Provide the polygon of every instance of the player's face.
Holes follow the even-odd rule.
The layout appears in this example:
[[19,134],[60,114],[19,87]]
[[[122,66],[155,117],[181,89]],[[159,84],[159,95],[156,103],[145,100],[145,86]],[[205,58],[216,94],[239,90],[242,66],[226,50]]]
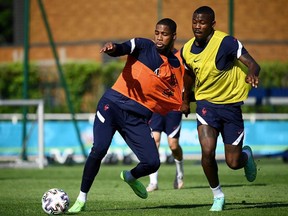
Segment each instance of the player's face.
[[157,49],[160,54],[167,54],[171,49],[174,43],[174,41],[176,38],[176,33],[172,33],[169,27],[165,25],[160,24],[156,26],[154,38],[155,45]]
[[200,14],[194,13],[192,19],[192,30],[196,39],[196,41],[201,42],[206,42],[213,32],[214,31],[215,21],[211,19],[210,15],[206,14]]

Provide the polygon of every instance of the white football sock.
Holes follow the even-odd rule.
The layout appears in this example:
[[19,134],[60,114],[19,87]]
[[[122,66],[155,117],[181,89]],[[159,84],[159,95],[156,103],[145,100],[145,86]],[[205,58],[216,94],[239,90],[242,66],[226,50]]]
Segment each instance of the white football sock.
[[215,188],[211,188],[211,189],[213,193],[214,198],[220,198],[224,197],[224,193],[223,193],[220,185],[219,185]]
[[183,161],[184,160],[179,161],[179,160],[174,159],[176,167],[177,177],[183,178],[182,177],[184,176]]
[[80,192],[77,198],[77,200],[78,200],[82,202],[86,202],[87,200],[87,193],[85,193],[81,191]]
[[158,185],[156,184],[158,184],[158,171],[155,172],[149,175],[150,180],[150,184]]

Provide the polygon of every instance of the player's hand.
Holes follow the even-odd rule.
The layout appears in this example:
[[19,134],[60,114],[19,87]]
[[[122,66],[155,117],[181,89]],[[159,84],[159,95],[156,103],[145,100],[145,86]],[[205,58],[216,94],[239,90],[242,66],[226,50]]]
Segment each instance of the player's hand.
[[180,109],[181,111],[185,116],[187,118],[190,113],[190,104],[186,102],[183,102]]
[[106,53],[110,53],[114,52],[116,47],[114,43],[110,42],[108,42],[100,49],[100,53],[104,53],[102,52]]
[[246,78],[245,79],[246,83],[252,84],[251,85],[252,87],[257,88],[258,86],[259,80],[258,76],[257,76],[254,74],[247,74]]

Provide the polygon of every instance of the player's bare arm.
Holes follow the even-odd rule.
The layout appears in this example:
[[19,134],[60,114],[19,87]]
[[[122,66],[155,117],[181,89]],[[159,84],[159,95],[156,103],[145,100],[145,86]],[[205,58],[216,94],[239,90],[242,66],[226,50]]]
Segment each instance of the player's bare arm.
[[245,80],[247,84],[248,83],[251,84],[253,88],[254,87],[256,88],[258,87],[259,79],[260,67],[257,63],[249,54],[250,53],[243,54],[245,55],[240,56],[239,60],[248,67],[248,72]]
[[195,83],[195,74],[190,70],[185,70],[184,77],[184,85],[183,100],[181,108],[182,113],[186,115],[184,116],[187,117],[190,112],[190,100],[192,92],[192,89]]

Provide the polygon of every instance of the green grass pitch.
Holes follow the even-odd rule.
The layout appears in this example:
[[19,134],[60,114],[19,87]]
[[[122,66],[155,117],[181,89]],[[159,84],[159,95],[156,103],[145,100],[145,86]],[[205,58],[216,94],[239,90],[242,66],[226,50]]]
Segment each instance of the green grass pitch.
[[[234,171],[228,168],[224,162],[219,163],[219,174],[221,183],[226,199],[226,207],[224,211],[220,212],[208,212],[212,202],[212,194],[202,170],[199,161],[187,160],[184,163],[184,170],[185,174],[184,181],[184,188],[180,190],[173,190],[173,182],[175,174],[175,165],[170,165],[162,164],[159,170],[159,191],[151,192],[146,200],[142,200],[136,196],[127,184],[122,181],[119,177],[120,172],[125,169],[130,169],[133,165],[102,165],[99,173],[95,180],[88,197],[86,212],[82,212],[78,215],[90,215],[136,216],[147,215],[156,216],[163,215],[168,216],[201,215],[233,215],[238,216],[259,215],[263,216],[280,215],[288,215],[288,164],[283,162],[281,158],[257,158],[258,172],[257,178],[254,183],[249,183],[244,176],[243,170]],[[79,191],[83,165],[59,166],[51,165],[42,170],[34,169],[24,169],[4,168],[0,170],[0,216],[20,216],[24,215],[35,216],[40,216],[45,214],[41,207],[41,199],[44,192],[49,189],[56,187],[64,189],[68,194],[70,198],[70,206],[74,203]],[[140,179],[146,186],[148,183],[148,176]]]

